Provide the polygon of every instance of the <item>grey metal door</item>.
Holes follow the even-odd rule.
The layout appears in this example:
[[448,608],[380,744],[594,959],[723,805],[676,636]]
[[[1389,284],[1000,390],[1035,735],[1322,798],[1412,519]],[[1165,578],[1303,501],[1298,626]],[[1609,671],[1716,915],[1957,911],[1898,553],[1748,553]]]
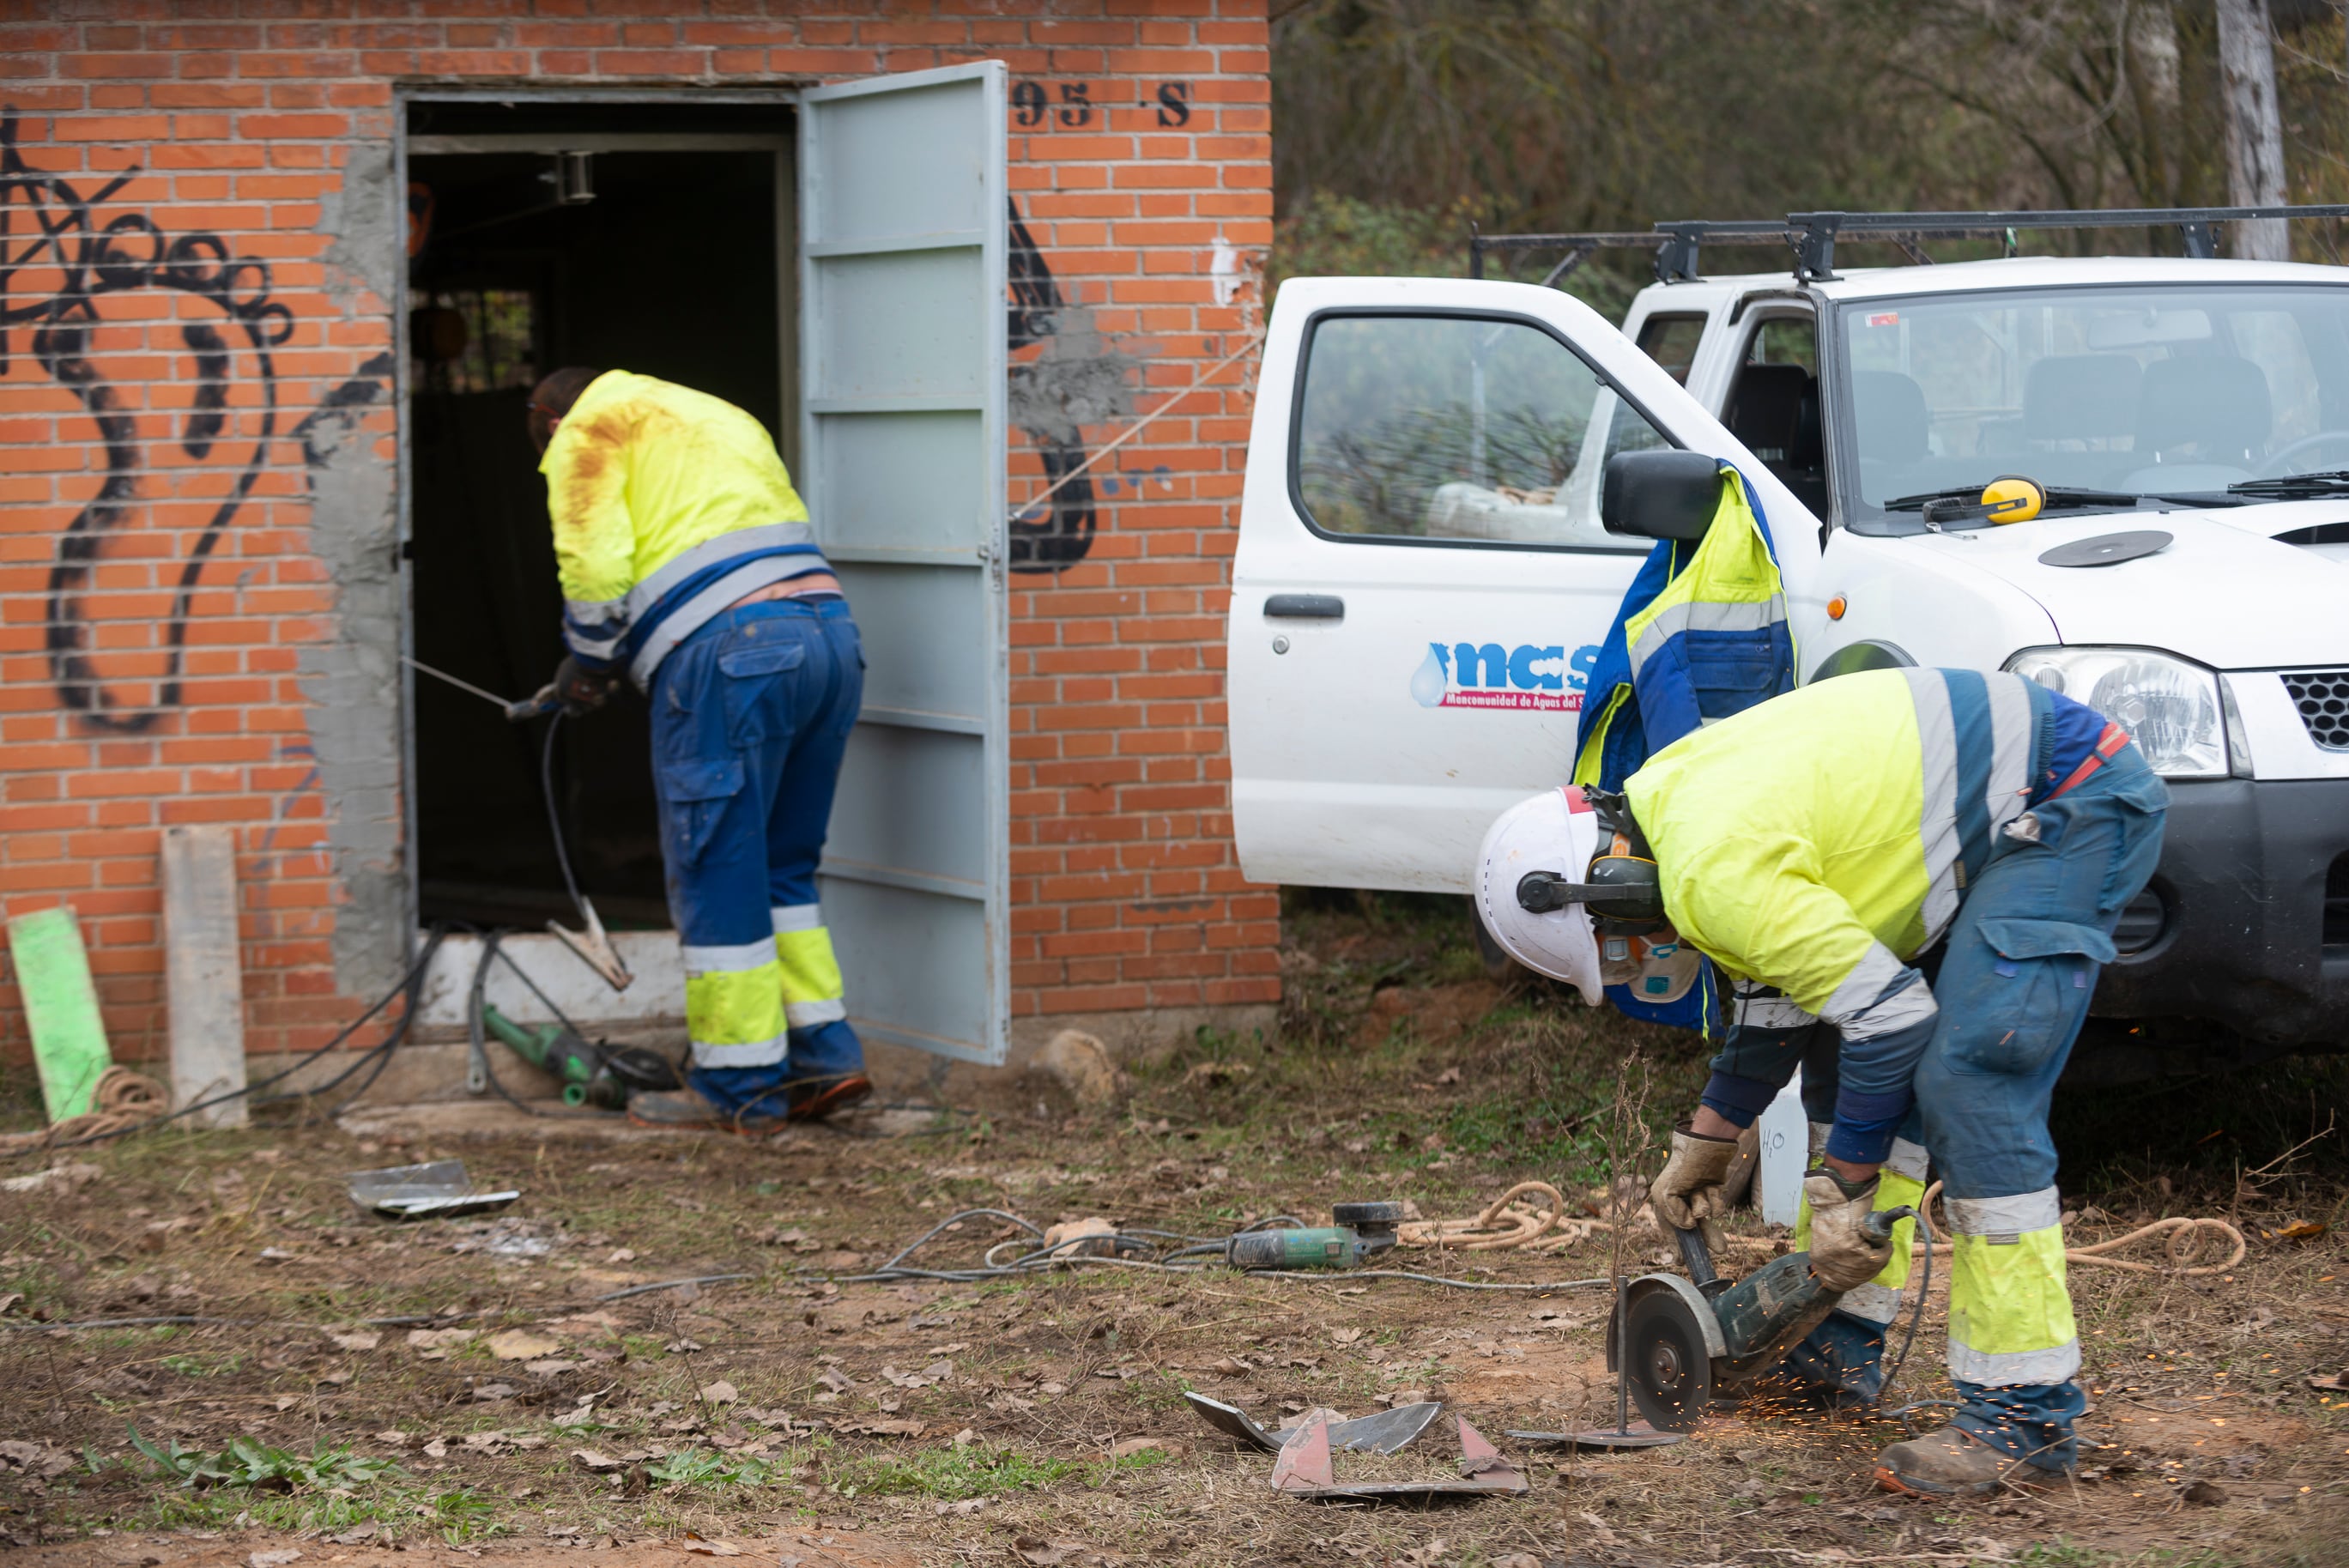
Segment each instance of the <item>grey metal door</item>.
[[1001,62],[984,62],[808,90],[800,122],[801,480],[823,547],[843,581],[863,633],[867,665],[864,713],[849,745],[821,876],[824,917],[835,938],[852,1023],[865,1036],[990,1064],[1005,1059],[1009,1006],[1008,665],[1004,580],[1006,335],[1006,75]]

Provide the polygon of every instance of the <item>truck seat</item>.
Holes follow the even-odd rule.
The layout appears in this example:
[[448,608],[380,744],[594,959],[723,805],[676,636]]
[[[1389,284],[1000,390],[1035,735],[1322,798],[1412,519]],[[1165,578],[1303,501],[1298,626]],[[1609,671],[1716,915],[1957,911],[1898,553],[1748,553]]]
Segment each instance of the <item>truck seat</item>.
[[1814,513],[1824,518],[1826,505],[1825,468],[1816,377],[1800,365],[1764,363],[1742,366],[1727,399],[1723,423]]
[[2125,355],[2081,355],[2043,358],[2031,365],[2025,382],[2023,404],[2023,430],[2028,442],[2094,442],[2113,445],[2137,433],[2142,374],[2137,361]]
[[2273,426],[2271,395],[2264,373],[2257,364],[2235,356],[2158,360],[2145,366],[2137,415],[2135,449],[2141,459],[2165,460],[2174,454],[2207,464],[2251,466],[2263,454]]

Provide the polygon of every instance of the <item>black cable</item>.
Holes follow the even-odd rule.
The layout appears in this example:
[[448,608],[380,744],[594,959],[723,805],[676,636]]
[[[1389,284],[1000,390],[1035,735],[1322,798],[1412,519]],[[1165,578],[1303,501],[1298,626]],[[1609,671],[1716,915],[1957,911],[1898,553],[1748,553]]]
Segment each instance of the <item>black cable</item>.
[[[331,1038],[281,1070],[257,1081],[191,1103],[157,1118],[129,1127],[97,1133],[19,1152],[47,1152],[53,1150],[82,1147],[158,1128],[202,1110],[254,1095],[294,1075],[344,1042],[415,984],[419,982],[438,943],[429,943],[425,950],[395,985]],[[364,1056],[341,1076],[357,1071],[366,1059]],[[405,1019],[395,1030],[395,1037],[404,1038]],[[366,1053],[369,1056],[385,1047],[381,1043]]]
[[542,753],[542,785],[546,803],[551,832],[559,866],[574,909],[583,922],[586,919],[586,907],[574,877],[560,820],[553,777],[555,739],[564,711],[558,707],[550,716]]
[[406,1043],[420,1009],[422,990],[434,957],[446,934],[446,927],[437,924],[429,932],[426,945],[400,985],[407,1002],[400,1017],[385,1039],[360,1055],[352,1064],[326,1082],[305,1089],[252,1100],[254,1109],[296,1101],[310,1101],[330,1091],[372,1063],[367,1078],[326,1116],[329,1120],[363,1097],[379,1077],[398,1048]]

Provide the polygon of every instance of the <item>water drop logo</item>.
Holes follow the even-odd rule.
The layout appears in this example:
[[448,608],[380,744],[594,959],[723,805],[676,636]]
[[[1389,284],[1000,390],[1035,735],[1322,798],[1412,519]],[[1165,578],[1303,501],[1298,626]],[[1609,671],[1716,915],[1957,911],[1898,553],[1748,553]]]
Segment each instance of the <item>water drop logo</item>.
[[1412,696],[1421,707],[1432,708],[1444,706],[1450,686],[1450,667],[1447,651],[1442,644],[1429,643],[1427,655],[1412,678],[1410,687]]
[[1455,707],[1562,712],[1580,712],[1590,670],[1600,650],[1593,644],[1576,648],[1570,657],[1564,645],[1516,645],[1430,642],[1408,685],[1412,699],[1423,708]]

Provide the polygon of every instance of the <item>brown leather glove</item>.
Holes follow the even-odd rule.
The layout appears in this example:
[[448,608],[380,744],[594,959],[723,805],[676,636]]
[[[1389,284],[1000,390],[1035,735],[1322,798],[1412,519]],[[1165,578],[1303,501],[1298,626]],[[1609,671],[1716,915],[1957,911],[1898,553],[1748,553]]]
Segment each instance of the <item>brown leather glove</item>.
[[1805,1179],[1804,1192],[1811,1206],[1810,1269],[1831,1290],[1844,1293],[1869,1281],[1885,1267],[1892,1253],[1889,1240],[1880,1245],[1872,1243],[1859,1228],[1874,1209],[1878,1183],[1874,1176],[1855,1190],[1824,1169],[1813,1169]]
[[1669,1161],[1650,1189],[1650,1202],[1658,1219],[1670,1228],[1683,1230],[1696,1227],[1700,1221],[1720,1217],[1728,1207],[1723,1201],[1723,1183],[1737,1152],[1737,1140],[1697,1136],[1682,1126],[1672,1132]]

